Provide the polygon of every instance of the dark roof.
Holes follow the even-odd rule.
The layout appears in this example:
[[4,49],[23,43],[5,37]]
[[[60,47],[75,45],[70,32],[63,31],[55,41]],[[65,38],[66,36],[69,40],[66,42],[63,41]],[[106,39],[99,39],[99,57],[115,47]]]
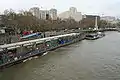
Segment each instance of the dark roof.
[[90,17],[101,17],[97,15],[87,15],[85,16],[89,18]]

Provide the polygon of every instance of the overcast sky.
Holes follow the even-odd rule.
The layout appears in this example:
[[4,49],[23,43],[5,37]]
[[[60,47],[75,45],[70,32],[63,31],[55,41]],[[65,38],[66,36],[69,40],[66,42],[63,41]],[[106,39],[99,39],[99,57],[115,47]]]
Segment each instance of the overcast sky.
[[58,11],[58,13],[60,13],[69,9],[69,7],[76,7],[78,11],[86,14],[96,14],[103,15],[101,14],[115,16],[120,16],[120,0],[0,0],[0,10],[2,13],[4,9],[8,9],[11,8],[17,11],[17,10],[24,9],[28,9],[35,6],[40,7],[42,6],[44,9],[48,9],[53,8],[54,4],[55,6],[54,9],[55,7]]

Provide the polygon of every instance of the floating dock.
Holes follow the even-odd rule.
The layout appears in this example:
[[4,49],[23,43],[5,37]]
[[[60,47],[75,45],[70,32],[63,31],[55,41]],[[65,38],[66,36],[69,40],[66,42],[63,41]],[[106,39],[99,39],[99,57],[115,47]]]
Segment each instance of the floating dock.
[[38,39],[26,41],[9,44],[3,45],[0,46],[0,68],[8,67],[15,64],[22,62],[27,59],[35,56],[40,56],[47,52],[48,51],[53,50],[57,48],[71,44],[79,41],[85,38],[85,37],[84,33],[72,33],[68,34],[60,35],[57,36],[49,37]]

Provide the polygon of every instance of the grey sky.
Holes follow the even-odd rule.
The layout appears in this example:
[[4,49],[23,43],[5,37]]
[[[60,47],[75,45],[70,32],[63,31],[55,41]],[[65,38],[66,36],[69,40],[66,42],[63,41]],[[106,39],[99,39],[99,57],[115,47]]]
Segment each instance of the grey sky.
[[116,16],[120,16],[120,9],[119,11],[120,4],[120,0],[1,0],[0,3],[0,10],[1,12],[5,9],[13,8],[14,10],[27,9],[28,9],[32,7],[37,6],[41,7],[41,6],[45,9],[49,9],[53,7],[54,4],[55,6],[55,7],[58,11],[58,13],[60,13],[69,9],[69,7],[76,7],[78,11],[82,12],[84,15],[84,13],[89,14],[96,14],[103,15],[101,14]]

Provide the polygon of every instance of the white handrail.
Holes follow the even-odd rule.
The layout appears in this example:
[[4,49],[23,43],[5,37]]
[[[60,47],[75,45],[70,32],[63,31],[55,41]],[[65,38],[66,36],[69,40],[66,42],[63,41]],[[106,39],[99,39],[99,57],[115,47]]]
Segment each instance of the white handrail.
[[45,41],[58,38],[63,37],[69,36],[78,35],[80,33],[73,33],[69,34],[59,35],[57,36],[49,37],[38,39],[26,41],[14,43],[10,44],[0,45],[0,49],[10,48],[8,49],[13,48],[15,48],[19,46],[19,47],[22,46],[26,46],[31,45],[37,42],[37,43],[41,43]]

